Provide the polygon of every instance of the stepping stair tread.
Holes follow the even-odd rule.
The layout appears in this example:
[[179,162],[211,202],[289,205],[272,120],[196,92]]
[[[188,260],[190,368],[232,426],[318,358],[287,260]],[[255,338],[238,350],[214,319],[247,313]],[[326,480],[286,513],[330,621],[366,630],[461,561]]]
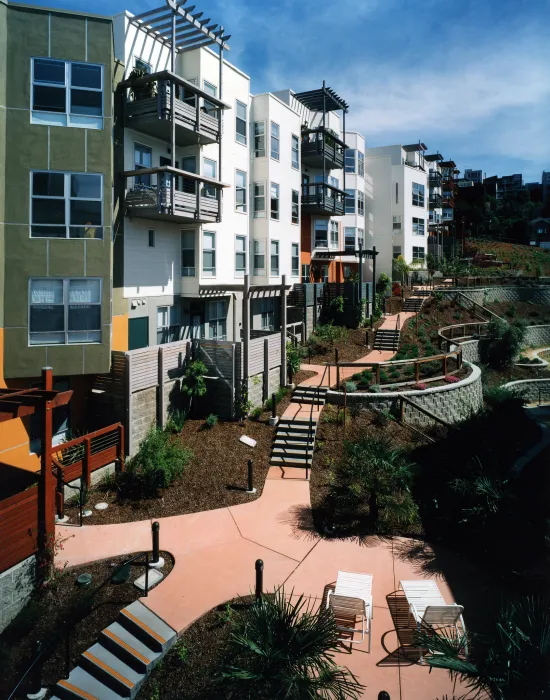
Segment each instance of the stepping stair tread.
[[80,666],[76,666],[71,672],[68,679],[61,679],[57,684],[57,691],[67,698],[76,698],[84,700],[120,700],[120,694],[112,690],[102,682],[98,680]]
[[136,671],[100,643],[96,643],[82,654],[87,671],[94,675],[96,670],[100,678],[98,679],[104,681],[101,673],[106,674],[112,678],[115,684],[120,683],[131,691],[137,690],[136,685],[140,683],[145,677],[145,673],[140,673]]
[[[141,640],[149,646],[148,639],[152,642],[154,650],[160,650],[175,640],[176,636],[176,632],[172,629],[148,608],[139,601],[135,601],[120,612],[120,622],[124,627],[126,623],[131,629],[130,631],[138,630],[138,634],[142,634],[145,637]],[[156,649],[158,645],[161,649]]]
[[292,446],[297,447],[302,446],[305,448],[308,444],[311,448],[314,444],[314,440],[302,440],[304,441],[283,439],[276,437],[273,444],[274,447],[279,447]]
[[125,661],[129,665],[136,664],[145,669],[159,658],[160,653],[151,650],[130,632],[117,622],[115,622],[101,632],[101,642],[106,641],[106,645],[121,651]]
[[311,460],[309,459],[294,457],[288,457],[274,456],[271,460],[271,464],[277,465],[281,464],[291,466],[305,466],[311,464]]

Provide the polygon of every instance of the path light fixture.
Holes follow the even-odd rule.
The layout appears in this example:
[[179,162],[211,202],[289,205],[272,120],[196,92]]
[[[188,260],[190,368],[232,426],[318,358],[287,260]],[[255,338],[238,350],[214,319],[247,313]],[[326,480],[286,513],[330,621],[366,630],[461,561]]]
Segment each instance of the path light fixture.
[[248,483],[246,493],[252,494],[256,493],[256,488],[254,488],[253,481],[253,460],[248,460]]
[[256,601],[261,600],[263,592],[263,573],[264,565],[263,560],[259,559],[255,563],[256,578],[255,595]]

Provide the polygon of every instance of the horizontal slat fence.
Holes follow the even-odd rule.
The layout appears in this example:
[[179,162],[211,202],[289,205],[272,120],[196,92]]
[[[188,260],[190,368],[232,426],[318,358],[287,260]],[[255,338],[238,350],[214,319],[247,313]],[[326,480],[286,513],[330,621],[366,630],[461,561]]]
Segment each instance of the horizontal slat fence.
[[0,501],[0,541],[2,545],[2,556],[0,560],[0,574],[28,557],[36,553],[37,549],[38,521],[38,484],[20,493]]

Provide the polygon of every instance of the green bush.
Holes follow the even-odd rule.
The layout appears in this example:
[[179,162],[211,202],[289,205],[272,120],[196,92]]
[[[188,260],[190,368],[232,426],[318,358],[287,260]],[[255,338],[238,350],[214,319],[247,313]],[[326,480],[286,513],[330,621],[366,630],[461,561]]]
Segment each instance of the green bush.
[[294,346],[292,342],[287,342],[286,346],[287,362],[287,372],[290,374],[295,375],[299,371],[303,355],[302,347],[298,346]]
[[258,406],[252,410],[250,414],[250,418],[253,420],[258,420],[261,415],[263,410],[263,406]]
[[400,373],[398,369],[395,368],[390,371],[389,376],[393,379],[399,379],[400,377]]
[[385,371],[381,371],[380,374],[380,380],[384,382],[390,381],[389,380],[389,376],[387,372]]
[[209,414],[205,421],[206,427],[211,428],[217,425],[219,420],[217,415],[215,414]]
[[365,370],[361,373],[364,381],[368,382],[372,381],[372,380],[374,376],[373,372],[369,370]]
[[153,426],[140,444],[139,449],[135,456],[127,460],[125,476],[130,487],[145,496],[153,496],[157,494],[159,488],[166,488],[177,478],[182,475],[185,467],[193,456],[193,451],[183,446],[168,433]]
[[482,362],[497,370],[510,367],[514,360],[518,355],[522,347],[525,336],[525,325],[523,321],[518,320],[509,324],[505,321],[499,318],[493,317],[489,323],[487,330],[487,336],[479,347]]
[[165,427],[165,430],[170,433],[180,433],[187,419],[188,415],[187,411],[177,409],[170,412],[168,420]]
[[347,338],[347,332],[345,328],[333,325],[330,321],[329,323],[322,325],[318,325],[314,334],[320,341],[329,343],[331,347],[337,342],[345,341]]
[[415,371],[413,366],[411,365],[407,366],[406,366],[404,370],[404,374],[408,377],[410,377],[414,375]]
[[356,382],[360,382],[363,378],[362,374],[361,373],[357,373],[353,375],[352,375],[351,379]]
[[355,392],[357,389],[357,385],[356,383],[351,381],[347,381],[346,383],[345,381],[345,387],[347,392]]

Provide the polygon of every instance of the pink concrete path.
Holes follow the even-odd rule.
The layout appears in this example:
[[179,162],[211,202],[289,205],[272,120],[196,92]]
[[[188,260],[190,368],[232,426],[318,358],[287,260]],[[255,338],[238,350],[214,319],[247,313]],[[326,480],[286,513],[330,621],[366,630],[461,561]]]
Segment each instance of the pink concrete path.
[[[389,656],[399,645],[386,598],[398,589],[400,579],[434,578],[434,574],[424,575],[419,564],[409,560],[401,554],[410,542],[401,538],[385,541],[375,539],[367,544],[351,540],[329,540],[321,538],[314,530],[310,521],[309,485],[302,469],[271,467],[260,499],[241,505],[192,514],[161,518],[160,540],[161,548],[170,552],[176,561],[172,573],[141,601],[179,632],[211,609],[237,596],[250,594],[255,579],[254,564],[257,558],[264,561],[264,590],[284,585],[288,592],[301,593],[320,603],[325,586],[335,582],[339,569],[373,574],[374,615],[371,653],[367,653],[367,643],[336,654],[337,662],[350,668],[366,687],[363,696],[367,700],[375,700],[381,690],[386,690],[393,700],[427,700],[455,692],[446,671],[436,670],[430,673],[427,668]],[[57,559],[57,565],[77,566],[102,559],[151,549],[151,520],[110,525],[87,525],[82,528],[57,526],[57,532],[68,539]],[[438,577],[438,585],[447,602],[453,602],[453,595],[444,579]],[[306,408],[292,403],[284,415],[305,414]],[[319,374],[303,383],[313,385],[325,367],[317,366]]]

